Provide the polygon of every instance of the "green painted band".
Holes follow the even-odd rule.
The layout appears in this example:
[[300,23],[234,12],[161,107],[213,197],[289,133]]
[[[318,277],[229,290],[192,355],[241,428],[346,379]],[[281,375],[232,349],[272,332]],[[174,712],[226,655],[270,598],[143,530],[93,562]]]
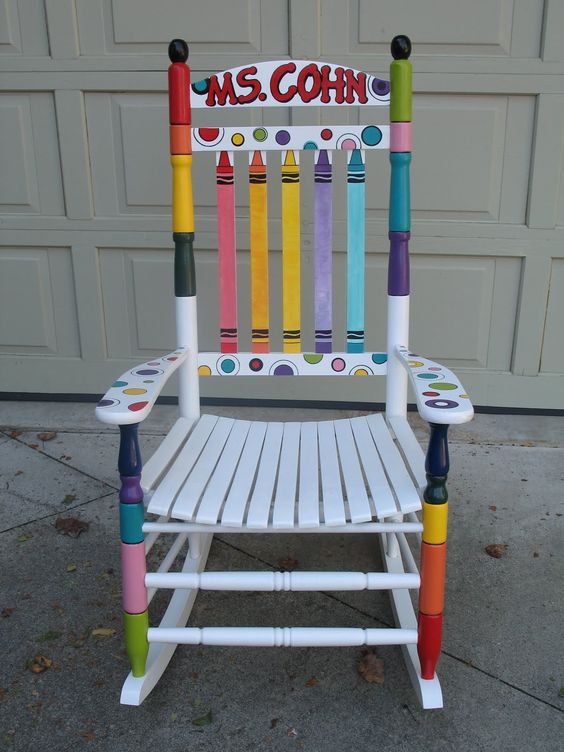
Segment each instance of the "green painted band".
[[427,484],[424,490],[423,495],[424,501],[429,504],[436,505],[445,504],[448,500],[448,494],[446,486],[447,476],[433,476],[427,473]]
[[134,677],[142,677],[145,673],[146,667],[146,663],[149,647],[147,636],[149,624],[148,617],[148,612],[146,609],[143,613],[137,614],[131,614],[123,612],[126,649],[130,662],[132,673]]
[[142,501],[137,503],[120,503],[120,508],[119,512],[120,518],[120,535],[122,543],[133,544],[141,543],[144,539],[142,528],[144,520],[144,505]]
[[411,122],[412,118],[412,67],[409,60],[394,60],[390,66],[390,122]]
[[174,233],[173,238],[175,245],[174,276],[175,278],[175,297],[190,297],[196,295],[196,280],[193,247],[194,233]]

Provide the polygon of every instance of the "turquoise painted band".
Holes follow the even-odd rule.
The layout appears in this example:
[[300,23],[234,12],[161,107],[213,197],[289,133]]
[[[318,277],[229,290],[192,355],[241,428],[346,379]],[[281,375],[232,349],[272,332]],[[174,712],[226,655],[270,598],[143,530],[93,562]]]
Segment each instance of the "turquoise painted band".
[[390,199],[389,222],[389,231],[394,232],[409,232],[411,228],[410,205],[410,184],[409,169],[412,156],[410,152],[403,152],[399,153],[390,153],[391,171]]
[[142,526],[144,521],[144,506],[142,501],[134,504],[128,504],[120,503],[120,508],[119,512],[120,520],[120,535],[122,543],[133,544],[141,543],[144,539],[144,535],[142,530]]

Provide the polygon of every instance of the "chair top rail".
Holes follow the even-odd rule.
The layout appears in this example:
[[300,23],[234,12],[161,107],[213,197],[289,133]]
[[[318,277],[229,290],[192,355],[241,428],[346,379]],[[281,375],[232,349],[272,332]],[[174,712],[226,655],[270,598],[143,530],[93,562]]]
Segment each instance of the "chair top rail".
[[389,149],[389,139],[390,129],[388,125],[356,125],[254,126],[214,127],[201,127],[192,129],[192,152],[249,151],[261,150],[265,151],[310,150],[360,150]]
[[191,85],[190,102],[192,108],[274,107],[355,105],[386,106],[390,104],[390,83],[371,74],[338,65],[314,61],[292,60],[278,60],[261,62],[220,72]]

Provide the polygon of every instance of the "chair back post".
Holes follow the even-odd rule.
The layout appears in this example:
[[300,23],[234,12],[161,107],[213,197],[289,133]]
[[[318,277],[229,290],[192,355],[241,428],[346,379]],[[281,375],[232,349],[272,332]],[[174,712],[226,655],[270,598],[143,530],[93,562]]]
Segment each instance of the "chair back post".
[[194,230],[194,215],[192,189],[191,109],[190,104],[190,69],[186,63],[189,52],[187,42],[176,38],[170,43],[168,51],[171,64],[168,70],[170,138],[170,148],[172,171],[172,218],[175,249],[174,268],[176,315],[176,347],[187,347],[188,357],[178,370],[179,378],[178,390],[179,400],[179,411],[181,416],[196,419],[200,414],[198,372],[197,309],[195,270],[193,250]]
[[386,394],[386,416],[405,416],[407,411],[407,375],[395,351],[397,345],[408,347],[409,327],[409,256],[408,247],[410,235],[410,184],[409,171],[411,159],[412,139],[412,67],[408,59],[411,52],[411,42],[407,36],[397,36],[392,40],[391,51],[394,59],[390,66],[390,152],[391,174],[389,205],[389,230],[390,250],[388,268],[388,305],[387,338],[388,368]]

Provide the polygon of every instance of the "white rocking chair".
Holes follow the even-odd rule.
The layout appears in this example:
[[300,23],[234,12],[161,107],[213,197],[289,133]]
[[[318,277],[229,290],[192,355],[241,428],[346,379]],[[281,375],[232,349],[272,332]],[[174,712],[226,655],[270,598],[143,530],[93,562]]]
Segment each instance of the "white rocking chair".
[[[122,690],[121,702],[138,706],[154,687],[178,645],[314,646],[401,645],[412,682],[424,709],[442,707],[442,694],[434,668],[440,655],[447,523],[448,424],[470,421],[474,410],[459,381],[448,369],[408,351],[411,122],[411,45],[407,36],[393,39],[390,82],[338,65],[289,60],[244,66],[191,85],[186,42],[171,41],[169,79],[177,344],[176,351],[127,371],[113,384],[95,410],[100,421],[120,426],[120,518],[125,636],[132,669]],[[386,414],[323,422],[252,422],[200,414],[198,376],[282,375],[382,375],[387,378]],[[186,627],[198,590],[276,591],[390,590],[397,627],[392,629],[273,627]],[[381,541],[384,572],[204,572],[212,537],[214,533],[374,533]],[[365,151],[390,149],[391,175],[389,223],[388,325],[386,353],[364,352],[364,265]],[[197,337],[196,282],[193,253],[192,152],[216,151],[221,352],[199,353]],[[390,125],[191,128],[191,107],[205,108],[210,114],[227,107],[318,106],[390,106]],[[240,150],[249,154],[252,353],[238,352],[233,154]],[[333,352],[332,301],[332,150],[347,151],[347,352]],[[266,192],[267,152],[280,152],[282,165],[283,353],[270,352]],[[299,151],[315,150],[314,199],[314,265],[315,353],[301,353]],[[168,378],[176,370],[179,378],[179,418],[142,471],[136,427],[146,418]],[[415,394],[420,415],[431,425],[426,459],[406,419],[408,379]],[[157,588],[175,590],[159,627],[149,627],[148,605]],[[146,555],[160,535],[171,536],[173,541],[157,572],[146,573]],[[188,551],[181,572],[168,571],[188,540]],[[421,547],[421,575],[408,540]],[[417,616],[409,590],[419,590]],[[158,516],[158,521],[145,521],[145,511]]]

